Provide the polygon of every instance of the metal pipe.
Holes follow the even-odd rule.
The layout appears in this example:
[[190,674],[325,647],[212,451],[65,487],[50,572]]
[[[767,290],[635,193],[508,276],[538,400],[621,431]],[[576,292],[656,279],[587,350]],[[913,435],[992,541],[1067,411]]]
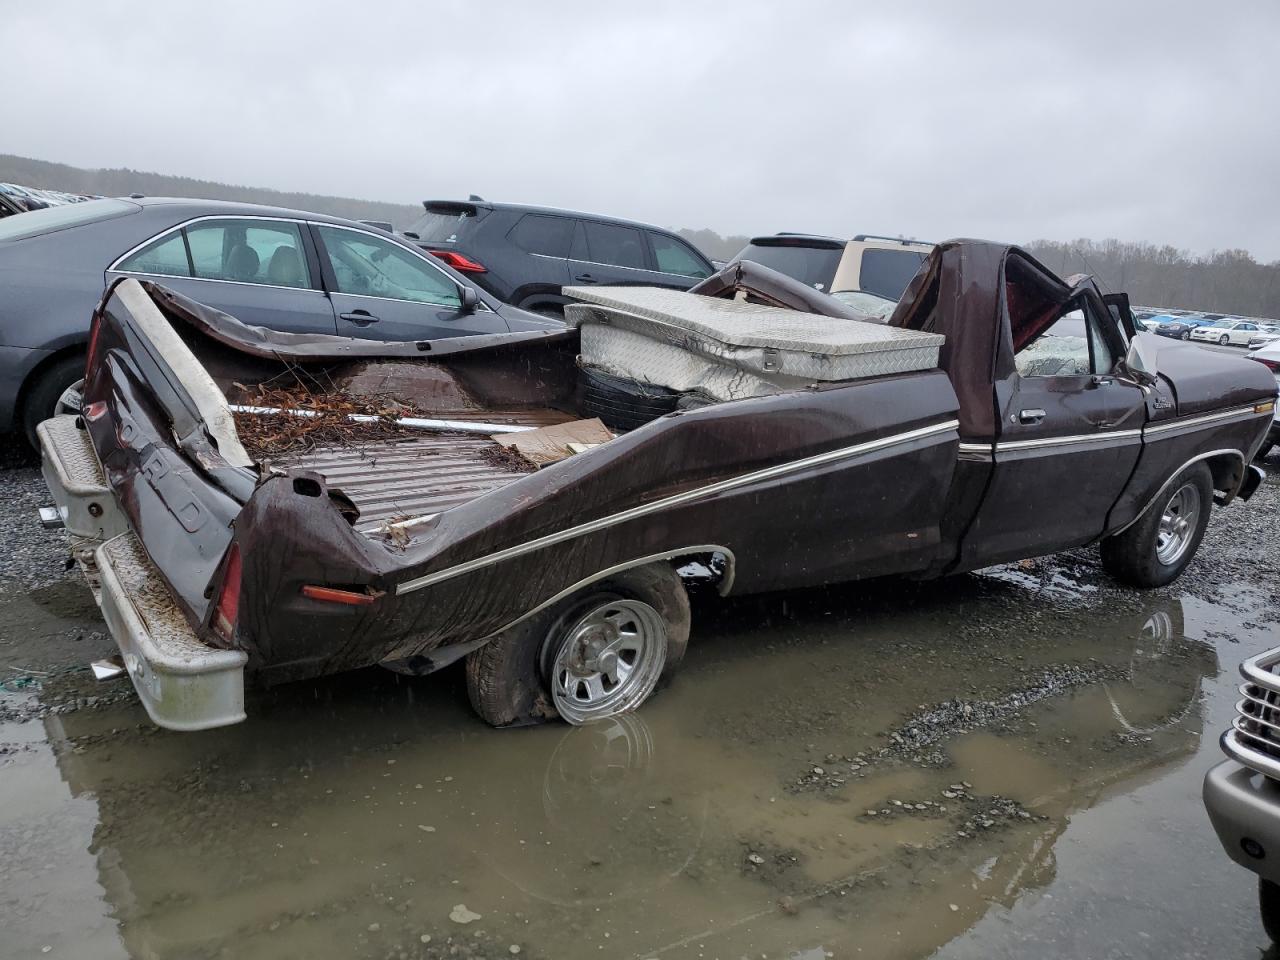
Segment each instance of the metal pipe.
[[[371,422],[383,420],[399,425],[427,430],[439,430],[485,434],[527,432],[538,428],[531,426],[423,418],[407,418],[391,419],[375,415],[347,414],[346,419],[352,422]],[[310,410],[242,405],[230,405],[231,412],[261,415],[280,414],[301,417],[317,417],[320,412]]]

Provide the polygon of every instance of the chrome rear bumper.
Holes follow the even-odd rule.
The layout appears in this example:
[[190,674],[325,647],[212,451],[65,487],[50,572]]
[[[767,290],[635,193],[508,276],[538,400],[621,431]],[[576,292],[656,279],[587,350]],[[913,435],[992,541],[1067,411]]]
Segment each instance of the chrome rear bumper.
[[172,730],[193,731],[244,721],[244,669],[248,656],[242,651],[214,649],[199,640],[174,602],[166,584],[143,551],[109,489],[87,432],[77,425],[76,416],[59,416],[42,422],[37,429],[42,451],[42,472],[71,545],[72,552],[85,575],[145,709],[156,724]]

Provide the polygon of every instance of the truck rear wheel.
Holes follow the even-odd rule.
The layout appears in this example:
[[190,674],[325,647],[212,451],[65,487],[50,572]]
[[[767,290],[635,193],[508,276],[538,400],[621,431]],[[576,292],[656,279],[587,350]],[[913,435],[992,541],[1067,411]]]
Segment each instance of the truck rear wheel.
[[489,724],[500,727],[540,722],[558,716],[575,725],[632,711],[647,699],[661,680],[672,676],[687,648],[690,623],[688,598],[679,577],[668,563],[657,563],[621,572],[589,586],[510,629],[466,657],[467,690],[474,710]]
[[1212,474],[1205,463],[1197,463],[1186,469],[1162,490],[1156,501],[1126,530],[1101,542],[1101,556],[1104,568],[1118,580],[1135,586],[1147,588],[1166,585],[1179,576],[1195,555],[1208,523],[1213,494]]

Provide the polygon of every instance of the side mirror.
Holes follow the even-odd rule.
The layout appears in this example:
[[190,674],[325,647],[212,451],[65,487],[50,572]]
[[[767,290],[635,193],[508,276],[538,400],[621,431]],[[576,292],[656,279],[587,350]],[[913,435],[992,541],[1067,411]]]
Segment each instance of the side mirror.
[[1150,384],[1155,382],[1158,375],[1155,351],[1144,335],[1140,334],[1131,339],[1129,347],[1123,362],[1126,370],[1134,379],[1143,384]]
[[480,301],[479,295],[474,288],[467,286],[459,287],[460,291],[460,312],[466,314],[475,312],[479,305]]

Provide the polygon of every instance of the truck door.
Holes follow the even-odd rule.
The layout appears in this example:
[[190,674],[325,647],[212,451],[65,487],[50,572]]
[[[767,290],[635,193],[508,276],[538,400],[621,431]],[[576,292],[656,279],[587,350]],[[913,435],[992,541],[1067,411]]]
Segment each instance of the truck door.
[[1125,336],[1097,295],[1083,293],[1064,304],[1056,321],[1015,355],[1016,374],[996,386],[997,430],[992,452],[993,469],[990,484],[965,539],[962,564],[967,569],[1045,554],[1090,542],[1101,534],[1109,511],[1123,491],[1140,455],[1146,412],[1142,388],[1112,375],[1124,352]]

